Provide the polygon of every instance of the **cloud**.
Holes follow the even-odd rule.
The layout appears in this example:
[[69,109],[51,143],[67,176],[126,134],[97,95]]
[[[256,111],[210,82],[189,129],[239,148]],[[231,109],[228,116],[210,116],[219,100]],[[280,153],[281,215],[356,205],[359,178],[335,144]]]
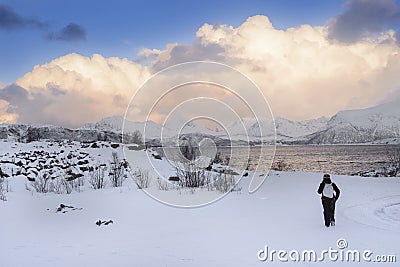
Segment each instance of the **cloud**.
[[[400,81],[397,76],[400,71],[400,48],[393,42],[382,42],[382,37],[393,38],[395,32],[387,33],[387,37],[383,35],[350,44],[334,42],[330,39],[328,27],[314,27],[307,25],[281,30],[275,28],[266,16],[255,16],[249,18],[241,25],[235,28],[229,25],[214,25],[204,24],[196,33],[196,42],[202,45],[194,45],[185,49],[197,54],[195,50],[214,45],[219,46],[218,53],[219,61],[224,62],[238,69],[255,81],[269,101],[275,115],[297,120],[334,115],[337,111],[345,109],[363,108],[377,104],[389,94],[394,91],[400,89]],[[166,50],[156,51],[157,55],[155,65],[163,63],[180,61],[186,57],[184,52],[174,51],[173,47],[167,45]]]
[[[29,17],[24,17],[18,14],[9,6],[0,4],[0,30],[10,30],[26,28],[47,28],[48,24],[39,20],[35,18]],[[86,40],[87,33],[84,27],[78,24],[72,22],[67,25],[58,31],[49,33],[46,37],[50,40],[67,41],[75,41]]]
[[8,112],[9,103],[1,99],[0,100],[0,124],[8,124],[15,123],[17,120],[17,114],[13,114]]
[[14,116],[18,122],[27,123],[43,123],[66,126],[72,128],[79,127],[88,122],[94,122],[108,116],[123,114],[134,92],[149,75],[147,68],[128,60],[114,57],[108,58],[96,54],[91,57],[87,57],[76,54],[69,54],[43,65],[35,66],[32,72],[27,73],[14,84],[0,90],[0,99],[7,102],[9,106],[6,113],[2,112],[3,116]]
[[395,38],[397,42],[398,46],[400,46],[400,32],[396,32],[395,34]]
[[330,20],[328,24],[329,37],[345,43],[352,43],[375,34],[380,34],[388,24],[395,22],[400,22],[400,10],[394,0],[382,0],[378,1],[374,0],[351,0],[346,2],[345,7],[347,8],[345,12]]
[[168,66],[190,61],[203,61],[207,60],[220,62],[224,60],[224,49],[216,43],[204,44],[197,37],[191,45],[177,44],[168,44],[165,51],[156,50],[144,49],[140,51],[140,55],[148,59],[153,62],[152,68],[154,72],[156,72],[165,68]]
[[[269,101],[274,115],[296,120],[307,119],[323,116],[332,116],[339,110],[369,107],[382,102],[400,90],[400,81],[397,76],[400,71],[400,47],[392,40],[398,40],[398,33],[388,30],[352,43],[337,42],[331,39],[329,25],[317,27],[305,25],[284,30],[276,29],[267,17],[259,15],[250,17],[240,26],[205,24],[198,29],[195,40],[190,45],[178,44],[167,44],[164,50],[143,49],[140,53],[141,60],[151,63],[148,67],[133,61],[114,57],[108,58],[96,54],[90,57],[72,54],[57,58],[49,63],[34,67],[32,71],[17,80],[12,90],[8,87],[1,89],[0,97],[3,107],[0,111],[4,115],[14,115],[21,122],[47,123],[75,127],[109,116],[123,114],[131,97],[143,81],[158,70],[176,63],[191,60],[212,60],[225,63],[239,70],[254,81]],[[175,106],[184,98],[205,94],[220,100],[232,97],[219,90],[193,88],[165,100],[155,116],[162,119],[170,108]],[[132,119],[143,120],[143,112],[151,103],[144,101],[132,109],[137,116]],[[168,86],[168,76],[159,87]],[[158,91],[144,92],[150,96],[157,95]],[[240,93],[247,94],[246,86],[242,86]],[[228,84],[236,81],[227,77]],[[4,103],[9,105],[5,110]]]
[[48,35],[48,39],[51,40],[66,41],[68,42],[73,41],[77,41],[86,40],[86,31],[84,27],[75,23],[70,23],[58,31],[57,32],[53,32]]
[[47,24],[37,19],[33,18],[26,18],[19,15],[9,6],[5,5],[0,5],[0,29],[4,29],[9,30],[14,29],[31,27],[36,28],[41,28],[46,26]]

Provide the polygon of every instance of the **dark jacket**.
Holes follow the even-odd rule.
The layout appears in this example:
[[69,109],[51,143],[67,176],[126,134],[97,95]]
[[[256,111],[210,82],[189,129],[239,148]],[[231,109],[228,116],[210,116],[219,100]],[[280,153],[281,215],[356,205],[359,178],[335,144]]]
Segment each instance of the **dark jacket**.
[[[325,200],[323,199],[331,199],[331,198],[324,196],[322,193],[326,183],[324,181],[320,183],[318,190],[317,189],[318,194],[322,194],[321,198],[321,199]],[[338,199],[340,195],[340,191],[336,184],[334,183],[332,183],[332,186],[335,193],[334,195],[334,199]]]

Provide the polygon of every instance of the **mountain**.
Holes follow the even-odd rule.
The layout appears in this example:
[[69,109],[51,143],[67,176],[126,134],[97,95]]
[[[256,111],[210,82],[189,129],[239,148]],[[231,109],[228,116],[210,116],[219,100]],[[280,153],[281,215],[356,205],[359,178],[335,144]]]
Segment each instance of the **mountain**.
[[[244,118],[239,121],[235,121],[225,127],[229,133],[229,136],[223,131],[214,131],[199,125],[193,122],[186,124],[181,134],[187,135],[194,134],[202,134],[205,136],[213,136],[218,137],[219,142],[223,143],[222,139],[230,139],[235,141],[246,140],[248,139],[253,142],[257,142],[261,137],[268,142],[272,142],[274,139],[273,123],[269,120],[257,120],[253,118]],[[321,118],[303,121],[293,121],[282,118],[277,118],[275,122],[277,141],[281,143],[293,142],[304,136],[320,131],[326,128],[328,119],[322,116]],[[174,122],[166,126],[162,126],[149,120],[146,125],[144,122],[134,122],[125,120],[124,133],[131,133],[137,130],[143,133],[145,126],[146,130],[146,140],[156,139],[160,139],[161,130],[165,136],[172,138],[177,135],[178,130],[180,126],[185,124],[185,120],[181,119]],[[87,124],[85,128],[95,129],[105,131],[122,132],[123,116],[115,116],[113,117],[105,118],[94,124]],[[264,133],[260,131],[260,125],[262,125],[261,129],[264,129]]]
[[388,103],[383,104],[370,108],[355,110],[340,111],[328,121],[326,129],[316,132],[305,137],[301,142],[309,144],[336,144],[369,143],[400,143],[400,105],[399,101],[393,101]]
[[121,142],[122,138],[122,134],[118,133],[114,131],[104,131],[96,129],[70,129],[62,127],[56,126],[35,126],[24,124],[2,124],[0,127],[0,139],[10,141],[25,142],[29,142],[43,139],[60,140],[67,140],[83,142],[104,141]]
[[[36,126],[20,124],[6,124],[0,125],[0,139],[24,142],[41,139],[53,139],[57,140],[64,139],[79,141],[95,141],[99,140],[106,141],[120,142],[122,137],[122,130],[124,125],[124,137],[132,140],[134,131],[138,131],[145,136],[147,142],[159,146],[161,133],[172,142],[177,139],[178,133],[183,136],[195,136],[196,141],[201,136],[211,138],[219,145],[228,144],[230,139],[236,144],[241,144],[248,139],[253,144],[260,144],[261,136],[265,143],[273,143],[275,139],[274,125],[271,120],[244,118],[225,126],[230,135],[228,136],[224,131],[212,130],[195,123],[178,118],[173,121],[169,121],[167,125],[161,125],[153,121],[141,122],[126,121],[122,116],[105,118],[96,123],[90,123],[79,129],[73,130],[56,126]],[[330,119],[323,117],[316,119],[301,121],[293,121],[279,117],[275,119],[276,143],[289,145],[326,144],[389,143],[400,143],[400,101],[394,101],[370,108],[355,110],[340,111]],[[182,125],[186,126],[180,131]]]
[[111,116],[113,117],[104,118],[96,123],[88,123],[82,128],[87,129],[91,129],[111,132],[122,133],[123,125],[125,122],[124,129],[124,133],[132,133],[136,131],[143,133],[143,130],[146,126],[146,137],[150,139],[156,138],[160,136],[161,131],[164,130],[168,133],[173,130],[164,128],[160,125],[152,121],[147,121],[147,123],[143,122],[134,122],[127,120],[124,121],[124,116]]
[[293,121],[283,118],[279,117],[275,119],[276,134],[277,142],[284,143],[296,141],[303,138],[303,137],[326,129],[327,123],[329,119],[325,117],[322,117],[315,119],[300,121]]

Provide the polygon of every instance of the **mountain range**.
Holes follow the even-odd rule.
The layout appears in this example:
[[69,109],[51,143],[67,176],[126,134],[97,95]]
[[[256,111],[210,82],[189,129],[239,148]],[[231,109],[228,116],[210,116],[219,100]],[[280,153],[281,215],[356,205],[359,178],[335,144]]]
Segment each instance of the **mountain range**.
[[[400,144],[400,101],[393,101],[370,108],[340,111],[330,118],[322,117],[315,119],[300,121],[293,121],[279,117],[275,118],[274,122],[266,120],[258,120],[251,118],[244,118],[239,121],[235,121],[225,127],[229,132],[229,137],[225,131],[205,127],[193,122],[187,123],[180,134],[184,136],[193,135],[198,139],[200,135],[213,139],[218,144],[226,144],[230,140],[236,144],[243,144],[247,139],[253,144],[260,144],[261,138],[266,144],[274,142],[274,135],[272,131],[265,135],[260,134],[260,127],[272,129],[275,124],[276,134],[276,143],[283,145],[306,145],[329,144]],[[136,131],[141,132],[150,144],[160,144],[161,133],[168,138],[172,138],[176,135],[178,127],[186,123],[177,120],[175,125],[163,126],[152,121],[142,122],[124,121],[123,116],[114,116],[103,119],[96,123],[89,123],[78,129],[68,129],[63,127],[46,125],[42,126],[37,126],[22,124],[0,124],[0,139],[6,140],[27,142],[42,139],[51,139],[55,140],[64,139],[87,142],[100,140],[104,141],[121,142],[123,137],[128,138]],[[121,134],[124,127],[124,135]]]
[[[396,143],[400,143],[400,101],[398,100],[364,109],[340,111],[330,118],[322,117],[315,119],[300,121],[294,121],[279,117],[275,118],[276,140],[277,144],[290,145],[323,144],[364,144],[373,143],[377,144]],[[226,126],[230,133],[229,138],[232,140],[247,140],[247,134],[250,141],[257,143],[260,139],[259,132],[259,128],[256,119],[245,118],[241,121],[237,121]],[[108,131],[122,131],[123,116],[114,116],[102,120],[94,124],[89,124],[85,127]],[[209,129],[196,124],[192,122],[184,128],[183,134],[196,134],[200,133],[221,138],[228,138],[225,132]],[[169,133],[173,133],[175,130],[167,127],[163,127],[155,122],[149,121],[146,125],[146,138],[151,139],[157,138],[163,130],[167,137]],[[130,132],[136,130],[142,131],[144,127],[144,122],[137,122],[125,121],[125,131]],[[273,141],[273,136],[262,136],[267,143]],[[269,124],[265,127],[272,127],[272,121],[260,120],[260,123]],[[246,130],[243,130],[243,125]]]

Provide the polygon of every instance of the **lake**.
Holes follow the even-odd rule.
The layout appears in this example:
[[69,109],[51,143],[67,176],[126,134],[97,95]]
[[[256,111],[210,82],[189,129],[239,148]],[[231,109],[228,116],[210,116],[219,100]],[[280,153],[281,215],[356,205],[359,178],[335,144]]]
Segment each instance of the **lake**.
[[[394,145],[322,145],[318,146],[276,146],[274,162],[282,161],[287,165],[289,170],[347,175],[381,169],[387,165],[388,159],[388,150],[396,148]],[[260,147],[251,147],[248,154],[248,147],[236,147],[232,150],[231,147],[217,147],[222,159],[227,157],[234,158],[231,162],[239,162],[242,170],[244,162],[249,162],[249,169],[254,171],[258,163],[260,152]],[[270,153],[270,157],[266,157],[260,163],[260,170],[268,169],[273,153]],[[163,155],[162,149],[158,148],[159,153]],[[274,151],[269,147],[263,147],[270,151]],[[231,163],[231,166],[241,168],[239,167]],[[177,148],[166,148],[175,150]],[[234,151],[231,155],[231,150]]]
[[[386,165],[388,160],[388,149],[393,149],[395,146],[387,145],[323,145],[321,146],[277,146],[275,154],[275,162],[282,161],[286,163],[291,170],[295,170],[311,172],[319,172],[335,174],[353,174],[359,172],[363,172],[380,169]],[[259,153],[259,148],[253,146],[250,150],[250,169],[254,169]],[[219,152],[224,156],[229,154],[230,148],[218,148]]]

